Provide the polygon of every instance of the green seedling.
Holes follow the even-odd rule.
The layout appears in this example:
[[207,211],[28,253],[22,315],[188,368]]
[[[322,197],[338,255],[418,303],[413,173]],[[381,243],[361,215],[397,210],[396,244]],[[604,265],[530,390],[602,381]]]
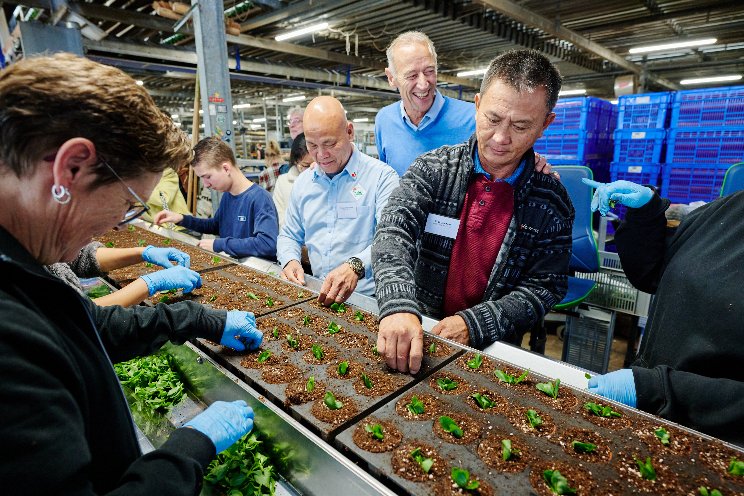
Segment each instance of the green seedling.
[[425,406],[423,402],[415,395],[411,397],[411,401],[406,406],[409,411],[410,412],[415,415],[419,415],[425,413]]
[[502,446],[502,457],[503,461],[513,460],[520,457],[521,453],[520,451],[513,448],[511,440],[507,439],[503,439],[501,442]]
[[429,345],[428,350],[430,354],[432,354],[436,353],[437,347],[437,343],[435,342],[433,342]]
[[536,411],[532,409],[528,409],[526,413],[527,418],[529,423],[532,428],[537,429],[543,425],[543,421]]
[[366,424],[364,427],[365,431],[371,435],[374,438],[378,440],[384,440],[384,435],[383,428],[381,424]]
[[349,366],[349,362],[347,361],[342,361],[342,362],[338,364],[337,371],[339,375],[343,376],[347,374]]
[[654,481],[652,480],[656,480],[656,473],[654,468],[651,462],[651,458],[647,457],[645,462],[639,459],[635,458],[634,459],[639,469],[641,475],[643,479]]
[[736,476],[744,476],[744,462],[732,456],[727,472],[730,474]]
[[315,388],[315,381],[314,376],[310,376],[305,386],[306,391],[308,392],[312,392]]
[[722,496],[722,493],[717,489],[710,489],[704,486],[700,486],[698,489],[698,492],[700,496]]
[[667,430],[662,427],[659,428],[654,430],[655,435],[663,445],[668,446],[670,443],[670,434]]
[[618,418],[622,417],[622,414],[618,412],[613,410],[610,406],[602,406],[592,402],[588,402],[584,404],[584,408],[588,411],[597,416],[608,418]]
[[324,397],[324,403],[329,409],[333,410],[337,410],[343,407],[343,403],[337,400],[334,395],[331,391],[327,391]]
[[252,300],[258,300],[259,298],[257,295],[252,292],[247,292],[246,295],[246,297]]
[[357,322],[363,322],[365,317],[364,318],[364,314],[360,311],[356,311],[354,315],[354,320]]
[[303,318],[303,326],[309,327],[309,326],[311,323],[311,317],[308,315],[304,315]]
[[259,363],[263,363],[265,362],[271,357],[272,353],[270,350],[266,350],[262,352],[261,352],[257,358],[257,362]]
[[149,262],[145,262],[144,265],[149,268],[154,266],[155,265]]
[[426,458],[422,453],[420,448],[416,448],[409,454],[420,466],[424,473],[429,473],[433,465],[434,461],[430,458]]
[[211,261],[213,264],[217,264],[221,262],[222,261],[221,257],[217,256],[213,256],[211,259]]
[[128,228],[129,231],[132,232],[136,229],[135,228],[133,225],[129,225]]
[[306,294],[302,291],[298,291],[297,296],[297,298],[302,298],[306,296]]
[[373,384],[370,378],[364,372],[361,376],[362,380],[366,389],[371,389],[373,388]]
[[267,297],[265,301],[265,305],[270,308],[274,306],[275,304],[275,302],[272,297]]
[[341,331],[342,329],[338,324],[332,321],[329,324],[327,329],[329,334],[333,335]]
[[584,377],[588,380],[592,378],[591,374],[587,373],[586,374],[585,372]]
[[272,331],[272,336],[276,339],[278,339],[279,335],[278,327],[275,326]]
[[143,239],[139,239],[137,242],[137,245],[140,247],[144,246],[148,243]]
[[217,295],[213,295],[209,298],[209,302],[213,302],[216,301],[217,297]]
[[527,378],[529,374],[529,370],[523,371],[521,375],[517,377],[509,374],[501,370],[498,369],[494,371],[494,375],[502,382],[512,385],[516,385],[522,382]]
[[380,354],[377,348],[377,347],[376,343],[372,348],[372,351],[373,355],[377,356],[381,355]]
[[590,453],[594,452],[597,448],[595,444],[586,442],[588,443],[577,441],[573,441],[571,444],[575,452],[580,453]]
[[444,391],[450,391],[454,390],[458,387],[458,383],[450,378],[445,377],[443,378],[439,378],[436,382],[438,387]]
[[566,478],[557,470],[544,470],[543,475],[544,480],[552,492],[559,495],[567,495],[576,494],[576,490],[570,487]]
[[346,305],[343,303],[334,302],[330,307],[330,309],[340,315],[344,314],[346,310]]
[[470,396],[476,401],[476,402],[480,408],[484,409],[488,409],[492,408],[497,404],[487,396],[480,393],[475,393]]
[[481,354],[475,354],[475,356],[471,359],[466,362],[467,366],[472,369],[479,369],[482,364],[483,358]]
[[296,339],[291,336],[293,335],[288,334],[287,337],[287,342],[290,347],[294,349],[298,349],[299,345],[299,341]]
[[170,301],[170,299],[168,295],[163,295],[159,298],[159,302],[164,303],[166,303]]
[[163,241],[163,244],[168,245],[172,244],[171,243],[171,239],[167,238]]
[[557,399],[559,393],[560,379],[557,379],[553,382],[540,383],[536,384],[536,389],[537,389],[554,399]]
[[105,246],[109,248],[113,248],[115,246],[114,242],[107,242],[106,241]]
[[439,422],[443,430],[451,434],[456,438],[461,439],[464,433],[462,429],[457,425],[453,419],[447,416],[439,416]]
[[479,485],[479,482],[475,480],[470,478],[470,474],[468,470],[456,467],[453,467],[451,471],[451,478],[456,485],[462,489],[466,491],[472,491],[478,489]]
[[325,354],[321,346],[317,344],[313,344],[312,347],[312,353],[314,357],[318,360],[322,360],[325,355]]

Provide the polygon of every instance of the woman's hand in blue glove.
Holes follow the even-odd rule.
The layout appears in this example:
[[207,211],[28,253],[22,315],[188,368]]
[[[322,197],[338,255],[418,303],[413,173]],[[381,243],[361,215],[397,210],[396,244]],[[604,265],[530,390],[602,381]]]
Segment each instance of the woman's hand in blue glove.
[[262,343],[263,333],[257,329],[255,317],[253,313],[242,311],[229,311],[220,344],[234,349],[238,351],[243,351],[247,350],[251,351],[257,349]]
[[243,436],[251,431],[253,427],[254,412],[243,400],[230,402],[216,401],[203,412],[184,425],[203,433],[214,443],[217,453],[223,452]]
[[622,403],[635,408],[637,403],[635,383],[632,369],[621,369],[604,375],[593,376],[588,383],[588,391]]
[[620,180],[609,183],[600,183],[583,177],[582,182],[587,185],[596,188],[591,204],[592,211],[599,211],[602,216],[606,216],[611,207],[610,202],[617,202],[632,208],[640,208],[649,202],[654,197],[654,192],[650,188],[628,181]]
[[145,248],[142,254],[142,259],[146,262],[152,263],[167,268],[173,267],[173,261],[178,265],[182,266],[186,268],[190,268],[190,256],[183,252],[174,248],[160,248],[150,245]]
[[176,265],[169,268],[141,276],[147,285],[150,297],[156,293],[156,292],[182,288],[184,293],[188,293],[196,288],[200,288],[202,283],[201,276],[196,272],[180,265]]

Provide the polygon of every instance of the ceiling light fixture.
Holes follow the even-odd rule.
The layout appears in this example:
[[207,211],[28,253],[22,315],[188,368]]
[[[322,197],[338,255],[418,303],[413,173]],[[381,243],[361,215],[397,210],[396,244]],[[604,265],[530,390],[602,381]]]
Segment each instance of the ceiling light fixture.
[[463,77],[476,76],[484,74],[487,70],[487,68],[480,68],[482,69],[478,69],[460,72],[456,73],[457,78],[458,77]]
[[725,76],[707,77],[699,78],[685,79],[680,81],[680,85],[690,85],[710,83],[718,82],[722,82],[737,81],[742,79],[742,75],[727,75]]
[[178,119],[179,117],[179,115],[177,114],[171,114],[171,118],[174,119]]
[[275,37],[275,41],[282,41],[302,36],[306,34],[314,33],[328,28],[329,24],[326,22],[313,25],[293,31],[291,31]]
[[284,103],[290,102],[303,101],[307,98],[306,97],[305,95],[293,95],[295,96],[290,96],[282,99],[282,102],[286,102]]
[[252,122],[255,123],[262,123],[266,121],[266,118],[260,117],[261,118],[256,118],[252,119]]
[[138,86],[142,86],[144,85],[144,81],[140,80],[136,80],[135,82]]
[[233,105],[233,109],[239,109],[250,108],[252,104],[248,103],[244,103],[242,104]]
[[568,89],[566,90],[562,90],[559,92],[559,96],[564,96],[581,95],[585,95],[587,91],[586,89]]
[[715,38],[707,38],[709,39],[689,40],[681,42],[662,44],[631,48],[628,52],[632,54],[658,51],[671,50],[681,48],[693,47],[713,44],[718,40]]
[[362,117],[360,118],[354,118],[353,121],[355,123],[359,123],[368,122],[370,118],[366,117]]

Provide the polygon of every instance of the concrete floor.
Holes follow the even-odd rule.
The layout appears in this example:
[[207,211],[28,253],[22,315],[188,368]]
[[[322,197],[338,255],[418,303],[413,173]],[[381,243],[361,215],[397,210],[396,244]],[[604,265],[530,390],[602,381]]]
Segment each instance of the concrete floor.
[[[608,372],[623,368],[627,346],[627,339],[616,335],[613,339],[612,345],[610,351],[610,356],[608,368]],[[548,334],[545,352],[546,356],[559,360],[561,359],[563,347],[563,342],[556,334]]]

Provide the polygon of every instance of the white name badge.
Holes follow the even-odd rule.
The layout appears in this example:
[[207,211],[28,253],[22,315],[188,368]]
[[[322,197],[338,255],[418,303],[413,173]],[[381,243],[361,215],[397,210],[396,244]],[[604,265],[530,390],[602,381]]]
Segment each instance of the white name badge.
[[428,214],[427,221],[425,227],[425,232],[431,233],[436,235],[443,236],[448,238],[455,239],[459,230],[460,220],[443,216],[436,214]]
[[343,202],[345,203],[337,203],[337,218],[342,219],[352,219],[357,218],[357,208],[355,203]]

